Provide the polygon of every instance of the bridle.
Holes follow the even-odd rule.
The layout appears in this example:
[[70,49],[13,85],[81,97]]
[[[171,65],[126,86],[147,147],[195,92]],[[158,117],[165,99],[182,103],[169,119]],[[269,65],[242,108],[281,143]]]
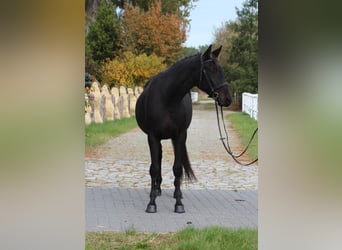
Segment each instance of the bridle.
[[210,89],[211,92],[209,96],[215,100],[216,102],[217,100],[219,95],[217,91],[226,86],[228,87],[228,83],[229,82],[225,81],[222,83],[216,85],[213,80],[209,77],[207,72],[204,66],[207,63],[214,61],[214,59],[210,59],[203,61],[203,56],[201,53],[200,58],[201,62],[200,79],[200,83],[202,83],[202,75],[204,75],[209,85]]
[[[227,137],[223,137],[221,128],[220,119],[218,108],[218,96],[219,98],[218,90],[226,86],[228,87],[228,82],[226,81],[217,85],[212,80],[207,73],[207,72],[204,66],[206,63],[214,61],[214,59],[210,59],[203,61],[203,57],[201,53],[200,57],[201,63],[200,79],[200,83],[202,83],[202,75],[204,75],[209,85],[211,93],[209,96],[215,100],[215,105],[217,118],[217,122],[220,135],[220,139],[224,147],[228,154],[232,157],[235,162],[241,165],[246,166],[250,165],[258,161],[258,158],[255,159],[248,163],[244,163],[239,160],[238,158],[244,155],[249,147],[255,135],[258,130],[258,128],[256,128],[251,137],[247,145],[244,150],[240,153],[238,154],[234,154],[230,148],[228,135],[224,121],[223,111],[222,106],[220,106],[221,122],[224,129],[225,135]],[[226,138],[226,143],[225,141]]]

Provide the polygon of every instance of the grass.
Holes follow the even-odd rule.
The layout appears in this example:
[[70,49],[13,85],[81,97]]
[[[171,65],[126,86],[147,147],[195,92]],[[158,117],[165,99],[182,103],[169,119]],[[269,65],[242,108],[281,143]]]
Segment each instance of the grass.
[[94,147],[102,144],[109,140],[111,138],[117,136],[130,130],[136,127],[137,127],[137,125],[135,117],[130,117],[132,118],[124,118],[112,121],[105,121],[102,123],[93,123],[85,126],[85,143],[86,147]]
[[[233,127],[237,132],[242,140],[242,144],[246,147],[254,131],[258,126],[258,122],[245,113],[239,112],[240,113],[236,113],[228,114],[227,118],[231,123]],[[251,159],[255,159],[258,155],[258,133],[257,133],[254,138],[247,152]]]
[[208,102],[209,103],[205,103],[195,102],[197,103],[193,103],[193,108],[199,110],[215,110],[215,105],[212,101],[212,103]]
[[202,250],[213,249],[218,250],[222,249],[241,250],[248,250],[257,249],[257,243],[258,233],[256,229],[236,229],[236,230],[219,227],[210,227],[202,229],[195,229],[190,227],[175,233],[140,233],[131,229],[125,232],[116,233],[114,232],[91,232],[86,233],[86,250],[125,249],[164,249],[169,250],[176,249],[180,250],[195,249]]

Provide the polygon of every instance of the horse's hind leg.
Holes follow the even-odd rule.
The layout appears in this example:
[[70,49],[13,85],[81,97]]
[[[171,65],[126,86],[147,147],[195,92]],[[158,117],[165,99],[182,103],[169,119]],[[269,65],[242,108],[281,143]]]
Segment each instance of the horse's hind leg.
[[151,158],[150,172],[151,180],[151,184],[150,201],[145,211],[149,213],[153,213],[157,212],[157,207],[155,201],[156,197],[161,193],[160,189],[161,177],[161,145],[160,140],[159,140],[155,137],[151,135],[148,135],[148,141],[150,150]]
[[158,160],[158,164],[159,168],[158,169],[158,173],[156,179],[156,192],[157,196],[161,196],[161,187],[162,179],[161,168],[162,152],[162,147],[160,146],[159,156]]
[[174,148],[175,159],[173,167],[173,172],[175,177],[174,184],[175,188],[174,195],[175,200],[176,198],[175,210],[173,210],[177,213],[185,213],[184,206],[181,201],[182,197],[182,193],[180,189],[181,180],[183,175],[183,171],[182,160],[184,153],[186,149],[185,145],[186,137],[186,131],[181,133],[178,137],[172,139],[172,141]]

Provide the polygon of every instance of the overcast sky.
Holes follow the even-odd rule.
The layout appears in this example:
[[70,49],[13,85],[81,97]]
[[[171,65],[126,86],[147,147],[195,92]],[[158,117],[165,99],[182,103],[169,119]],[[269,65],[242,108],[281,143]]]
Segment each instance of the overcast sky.
[[219,28],[225,21],[234,20],[237,18],[235,7],[241,9],[244,0],[199,0],[195,3],[196,7],[190,12],[191,26],[190,31],[187,35],[187,40],[185,43],[185,47],[193,47],[197,48],[198,46],[212,43],[214,39],[214,32],[215,28]]

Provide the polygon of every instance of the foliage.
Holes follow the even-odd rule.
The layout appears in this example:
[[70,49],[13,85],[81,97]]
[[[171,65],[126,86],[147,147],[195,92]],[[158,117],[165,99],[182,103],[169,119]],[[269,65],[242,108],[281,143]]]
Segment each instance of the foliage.
[[191,228],[187,228],[183,230],[175,235],[174,239],[178,240],[178,243],[176,249],[204,249],[202,250],[211,249],[243,249],[248,250],[257,249],[257,231],[252,229],[239,229],[233,230],[220,227],[209,227],[211,228],[197,229]]
[[89,73],[93,75],[99,80],[102,79],[99,77],[100,63],[100,62],[95,61],[92,57],[92,53],[91,51],[90,46],[86,41],[85,48],[85,72]]
[[182,45],[185,41],[186,33],[184,20],[175,14],[163,14],[161,8],[161,1],[157,1],[150,6],[149,10],[144,11],[138,7],[135,7],[131,5],[125,5],[125,10],[123,16],[123,27],[124,31],[123,38],[123,46],[126,51],[132,51],[136,54],[146,53],[148,55],[155,54],[161,57],[165,58],[165,62],[169,64],[176,61],[179,57],[183,49]]
[[[258,122],[249,116],[248,114],[239,112],[240,113],[233,113],[228,115],[227,117],[228,119],[231,123],[234,129],[239,135],[242,141],[243,146],[246,147],[254,131],[258,126]],[[252,160],[258,157],[258,133],[257,133],[254,138],[247,152],[251,159]]]
[[[156,69],[164,69],[164,63],[169,65],[179,59],[182,55],[183,49],[182,45],[186,38],[186,30],[188,25],[190,12],[197,0],[94,0],[87,0],[85,5],[86,11],[86,36],[85,53],[86,71],[94,76],[101,84],[104,80],[110,83],[115,84],[122,83],[126,85],[141,85],[152,75],[158,72]],[[124,66],[130,65],[126,57],[130,58],[125,51],[130,51],[138,58],[133,62],[139,66],[131,67],[126,72]],[[138,71],[132,70],[132,68],[138,69]]]
[[[188,30],[190,21],[189,16],[190,18],[190,11],[195,7],[195,3],[199,0],[161,0],[162,12],[163,15],[170,14],[175,14],[182,18],[186,24]],[[125,7],[129,4],[135,7],[139,7],[141,10],[148,11],[153,3],[154,4],[156,0],[108,0],[105,2],[111,2],[115,6],[116,10],[123,12]],[[85,21],[86,27],[85,26],[86,33],[89,28],[89,24],[95,19],[98,9],[99,3],[100,5],[101,0],[85,0]]]
[[[188,24],[189,22],[190,10],[194,8],[194,2],[199,1],[197,0],[162,0],[161,3],[162,10],[162,14],[176,14],[180,17],[184,19]],[[126,8],[125,7],[125,3],[130,4],[135,7],[139,7],[141,9],[145,11],[148,11],[153,3],[155,3],[155,0],[113,0],[116,5],[117,6],[122,9]]]
[[169,233],[165,234],[159,233],[140,233],[133,230],[119,233],[109,232],[86,233],[86,250],[96,249],[100,250],[109,249],[190,249],[195,249],[202,250],[213,249],[221,249],[248,250],[257,249],[258,231],[254,229],[230,229],[219,227],[210,227],[201,229],[187,228],[175,233]]
[[189,24],[190,20],[189,18],[190,14],[190,11],[196,6],[193,4],[199,0],[162,0],[162,12],[166,14],[178,14],[179,17],[183,18],[186,23]]
[[224,45],[219,60],[224,69],[226,78],[230,84],[232,94],[236,94],[238,98],[237,102],[241,105],[241,100],[242,92],[247,92],[256,93],[258,90],[258,0],[245,0],[241,9],[236,8],[237,15],[238,17],[236,21],[230,21],[225,23],[219,28],[215,30],[215,44]]
[[205,45],[200,45],[198,48],[199,52],[202,53],[206,51],[209,46],[209,44],[203,44]]
[[214,31],[215,42],[214,43],[218,45],[222,45],[223,49],[222,49],[219,57],[219,61],[221,65],[223,65],[227,64],[227,59],[228,61],[229,54],[228,54],[231,49],[232,45],[232,39],[235,33],[233,29],[234,22],[230,21],[228,21]]
[[198,53],[202,53],[206,51],[209,46],[209,44],[205,44],[203,45],[199,45],[197,48],[193,47],[185,47],[183,50],[183,57],[185,57],[193,55]]
[[185,57],[186,57],[199,53],[199,50],[193,47],[185,47],[182,53],[182,56]]
[[232,26],[233,32],[237,34],[232,37],[231,46],[228,55],[228,63],[225,69],[227,78],[230,82],[232,87],[232,93],[236,92],[239,97],[244,91],[254,93],[258,91],[258,0],[247,0],[243,3],[243,7],[241,10],[237,9],[238,20]]
[[146,54],[141,54],[136,56],[131,52],[125,52],[122,57],[118,57],[112,60],[107,60],[103,65],[101,69],[102,77],[102,82],[111,85],[115,85],[117,86],[124,85],[128,87],[139,86],[143,86],[150,77],[165,69],[166,65],[162,63],[163,59],[154,55],[147,56]]
[[96,76],[99,78],[98,70],[100,62],[106,60],[107,58],[112,59],[117,51],[120,49],[119,36],[120,36],[119,25],[119,20],[116,14],[115,9],[113,3],[102,0],[98,8],[97,15],[95,21],[91,23],[89,27],[89,31],[86,37],[86,71]]

